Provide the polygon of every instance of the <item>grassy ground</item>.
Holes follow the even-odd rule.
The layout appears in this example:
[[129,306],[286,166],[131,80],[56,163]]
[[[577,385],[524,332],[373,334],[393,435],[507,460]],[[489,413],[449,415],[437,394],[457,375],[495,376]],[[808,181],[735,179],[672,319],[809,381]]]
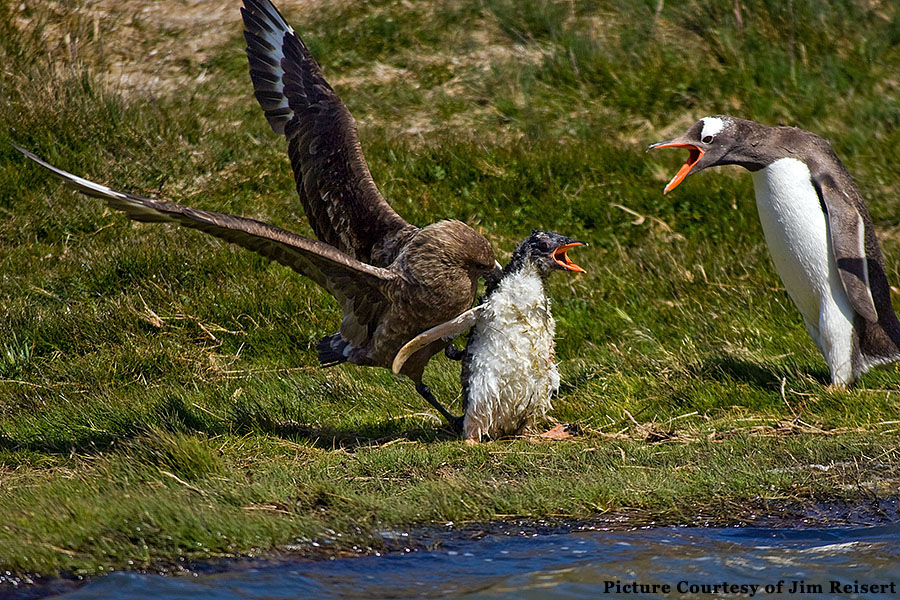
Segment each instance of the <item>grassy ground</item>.
[[[481,229],[503,257],[535,226],[592,242],[574,257],[589,274],[552,280],[563,385],[552,415],[580,433],[572,440],[549,443],[527,437],[467,447],[449,433],[409,384],[380,369],[317,368],[314,343],[338,327],[339,311],[332,299],[293,272],[196,232],[132,223],[29,166],[7,142],[26,146],[60,167],[113,186],[218,211],[248,215],[310,235],[297,203],[283,142],[271,133],[250,91],[237,7],[211,1],[87,1],[0,3],[0,495],[0,571],[93,573],[146,566],[158,560],[226,555],[331,537],[346,547],[371,543],[374,530],[437,522],[556,516],[584,517],[634,508],[663,522],[692,522],[699,514],[724,522],[771,501],[858,500],[898,492],[899,371],[893,366],[867,374],[851,392],[826,392],[827,371],[771,266],[753,206],[750,177],[736,168],[696,176],[665,198],[660,190],[681,161],[675,152],[644,155],[645,145],[680,132],[695,119],[714,112],[798,125],[828,136],[863,190],[882,240],[890,281],[900,283],[900,204],[896,203],[900,143],[900,7],[889,2],[731,2],[535,1],[526,12],[516,0],[455,0],[451,2],[281,2],[284,13],[305,38],[360,124],[361,139],[374,177],[393,206],[413,224],[458,217]],[[458,397],[458,364],[434,359],[425,377],[441,399]]]

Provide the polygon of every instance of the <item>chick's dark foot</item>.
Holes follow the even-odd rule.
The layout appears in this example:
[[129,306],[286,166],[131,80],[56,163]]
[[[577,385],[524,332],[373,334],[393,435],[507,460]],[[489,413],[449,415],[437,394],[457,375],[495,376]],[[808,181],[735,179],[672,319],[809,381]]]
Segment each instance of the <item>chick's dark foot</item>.
[[464,415],[459,417],[453,417],[449,420],[449,424],[452,430],[456,433],[461,434],[463,431],[464,419]]
[[456,348],[451,345],[445,348],[445,354],[449,359],[457,361],[462,360],[465,354],[465,351]]

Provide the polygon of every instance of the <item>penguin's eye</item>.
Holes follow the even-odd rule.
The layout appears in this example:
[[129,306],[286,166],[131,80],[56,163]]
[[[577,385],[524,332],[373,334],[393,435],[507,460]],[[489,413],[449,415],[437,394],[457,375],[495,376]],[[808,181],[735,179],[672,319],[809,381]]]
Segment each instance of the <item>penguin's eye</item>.
[[701,141],[706,144],[712,143],[713,139],[714,139],[713,136],[709,135],[702,137]]

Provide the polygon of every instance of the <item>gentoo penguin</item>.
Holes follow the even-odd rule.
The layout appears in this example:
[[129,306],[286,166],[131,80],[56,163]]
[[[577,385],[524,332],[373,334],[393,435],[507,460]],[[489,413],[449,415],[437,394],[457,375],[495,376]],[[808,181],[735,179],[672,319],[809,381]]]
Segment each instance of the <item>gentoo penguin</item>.
[[585,244],[555,233],[536,230],[516,248],[508,265],[499,273],[493,274],[486,279],[486,294],[482,303],[449,322],[430,329],[407,344],[398,354],[393,364],[394,371],[399,372],[407,358],[423,347],[442,341],[447,342],[472,327],[466,348],[462,353],[463,432],[467,441],[480,441],[483,436],[494,437],[519,433],[551,408],[551,397],[559,388],[559,375],[554,358],[555,323],[543,284],[552,271],[563,270],[584,273],[583,269],[568,258],[566,251]]
[[[498,268],[489,241],[462,222],[447,219],[419,229],[403,220],[379,194],[362,154],[353,117],[325,79],[306,46],[268,0],[245,0],[242,10],[250,69],[256,95],[274,131],[286,137],[297,190],[318,242],[259,221],[201,210],[123,193],[65,172],[20,149],[26,156],[87,195],[103,198],[109,206],[139,221],[172,223],[200,230],[253,251],[309,277],[335,297],[344,312],[339,331],[318,342],[318,357],[324,367],[342,363],[389,368],[398,350],[423,329],[442,323],[470,308],[475,299],[478,278]],[[401,371],[415,382],[417,391],[447,419],[454,420],[422,381],[425,363],[448,344],[437,342],[419,350]]]
[[672,147],[689,149],[689,158],[663,191],[673,190],[687,175],[717,165],[739,165],[751,171],[760,221],[777,271],[803,318],[808,331],[829,366],[832,386],[847,387],[869,368],[900,359],[900,325],[891,304],[890,290],[873,224],[859,192],[848,172],[825,140],[812,133],[793,127],[772,127],[730,116],[719,115],[702,118],[678,138],[650,145],[649,149]]

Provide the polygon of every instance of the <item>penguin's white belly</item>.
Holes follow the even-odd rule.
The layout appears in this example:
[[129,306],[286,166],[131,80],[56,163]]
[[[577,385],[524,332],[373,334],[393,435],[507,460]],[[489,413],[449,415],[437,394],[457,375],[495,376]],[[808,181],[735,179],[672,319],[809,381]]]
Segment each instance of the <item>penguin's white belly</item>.
[[543,415],[551,408],[551,396],[559,388],[559,374],[553,358],[555,323],[552,317],[541,279],[534,268],[525,268],[520,272],[507,276],[489,298],[475,326],[475,337],[467,348],[470,355],[470,372],[468,384],[468,404],[464,420],[464,432],[467,439],[480,439],[482,435],[495,436],[517,433]]
[[776,269],[787,291],[803,316],[807,328],[829,365],[835,383],[843,383],[842,379],[850,376],[853,330],[853,311],[840,279],[832,250],[827,219],[811,181],[809,170],[803,162],[790,158],[782,158],[753,174],[757,206],[766,241]]

